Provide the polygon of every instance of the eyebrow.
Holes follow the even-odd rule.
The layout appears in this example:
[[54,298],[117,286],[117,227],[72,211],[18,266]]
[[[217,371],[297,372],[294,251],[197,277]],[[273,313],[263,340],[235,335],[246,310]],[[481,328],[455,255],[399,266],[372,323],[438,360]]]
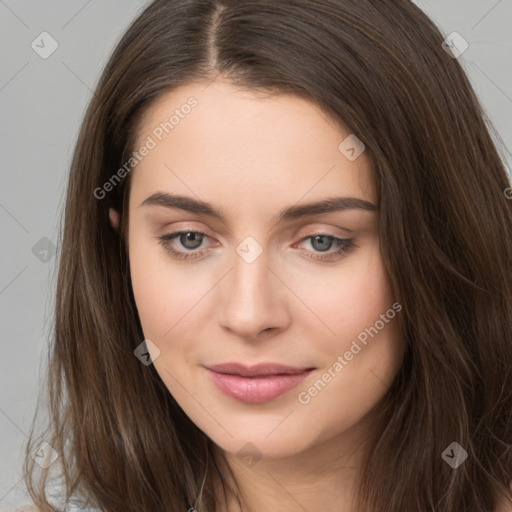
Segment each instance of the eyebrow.
[[[320,201],[299,205],[294,205],[281,211],[278,217],[278,222],[294,220],[305,217],[339,211],[354,210],[376,211],[378,206],[364,199],[349,197],[331,197]],[[226,217],[224,212],[215,208],[209,203],[189,197],[161,192],[156,192],[144,200],[140,206],[158,206],[173,209],[180,209],[200,215],[205,215],[225,223]]]

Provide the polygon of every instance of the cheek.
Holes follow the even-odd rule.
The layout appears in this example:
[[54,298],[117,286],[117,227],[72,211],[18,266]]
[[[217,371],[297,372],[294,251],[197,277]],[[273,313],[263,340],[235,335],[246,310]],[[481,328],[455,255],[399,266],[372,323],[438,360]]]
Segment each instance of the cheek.
[[[322,414],[338,416],[328,408],[337,403],[342,406],[345,414],[350,410],[354,418],[374,405],[390,385],[401,365],[405,348],[399,322],[401,306],[395,302],[387,273],[376,243],[360,253],[338,271],[332,279],[321,286],[314,286],[313,281],[305,282],[302,294],[308,293],[309,304],[322,323],[315,319],[315,329],[310,329],[309,338],[316,341],[314,349],[321,358],[321,371],[305,386],[300,390],[307,394],[300,403],[315,402],[314,408],[326,407]],[[308,328],[307,323],[302,323],[303,330]],[[308,323],[313,326],[313,319]]]
[[172,303],[174,294],[170,293],[171,288],[166,285],[166,274],[161,267],[159,262],[156,258],[152,258],[149,251],[143,252],[138,250],[137,244],[133,244],[130,249],[130,271],[134,296],[139,316],[145,337],[155,340],[160,339],[167,330],[171,328],[168,312],[177,305]]
[[[374,273],[368,281],[354,277],[354,284],[366,285],[337,293],[338,305],[325,310],[326,320],[336,335],[328,333],[319,338],[315,348],[321,355],[321,366],[313,377],[296,391],[296,400],[300,407],[301,427],[304,432],[317,433],[317,440],[326,440],[358,424],[370,411],[374,409],[389,389],[401,366],[406,348],[401,331],[399,319],[401,306],[395,302],[390,292],[386,276],[383,271],[380,275]],[[317,418],[323,418],[320,426]]]
[[328,269],[315,275],[304,276],[300,279],[295,279],[297,295],[305,298],[305,302],[314,316],[308,316],[310,324],[314,323],[317,333],[315,337],[324,341],[324,350],[332,354],[343,349],[366,328],[372,326],[392,305],[394,300],[388,276],[385,270],[379,251],[378,241],[366,245],[364,249],[350,257],[336,269]]
[[211,286],[208,275],[203,272],[182,271],[175,262],[171,268],[171,262],[163,247],[154,240],[148,240],[138,236],[137,232],[133,229],[133,236],[130,242],[130,270],[133,292],[141,324],[146,337],[160,343],[171,338],[176,330],[189,326],[194,316],[200,309],[200,302]]
[[[152,361],[155,368],[170,392],[179,403],[188,403],[191,393],[200,395],[200,391],[188,374],[188,368],[198,365],[194,353],[196,346],[194,340],[197,329],[197,315],[200,315],[206,301],[201,301],[211,287],[204,272],[188,272],[180,271],[179,266],[172,266],[163,248],[157,243],[142,242],[134,237],[134,243],[130,245],[130,268],[134,298],[145,339],[151,340],[159,349],[159,356]],[[187,391],[183,386],[185,382]]]

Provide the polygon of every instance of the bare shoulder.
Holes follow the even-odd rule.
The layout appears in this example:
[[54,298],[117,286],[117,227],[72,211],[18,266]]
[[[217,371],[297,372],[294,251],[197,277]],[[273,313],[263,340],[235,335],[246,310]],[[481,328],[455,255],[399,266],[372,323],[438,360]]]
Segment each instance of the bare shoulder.
[[[505,500],[502,500],[498,505],[497,510],[496,508],[495,512],[512,512],[512,506],[506,503]],[[510,484],[511,495],[512,497],[512,481]]]

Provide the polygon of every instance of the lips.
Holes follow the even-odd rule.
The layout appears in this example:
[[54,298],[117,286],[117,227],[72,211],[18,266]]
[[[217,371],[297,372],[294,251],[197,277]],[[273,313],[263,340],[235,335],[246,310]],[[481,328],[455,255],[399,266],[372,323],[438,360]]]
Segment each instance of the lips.
[[293,367],[272,363],[263,363],[249,367],[239,363],[226,363],[206,367],[210,370],[219,373],[242,376],[243,377],[269,376],[278,375],[290,375],[302,373],[312,368],[305,368]]
[[228,396],[242,402],[255,404],[270,401],[282,395],[300,384],[315,368],[308,367],[292,367],[274,363],[264,363],[249,367],[239,363],[226,363],[206,367],[212,381],[218,389]]

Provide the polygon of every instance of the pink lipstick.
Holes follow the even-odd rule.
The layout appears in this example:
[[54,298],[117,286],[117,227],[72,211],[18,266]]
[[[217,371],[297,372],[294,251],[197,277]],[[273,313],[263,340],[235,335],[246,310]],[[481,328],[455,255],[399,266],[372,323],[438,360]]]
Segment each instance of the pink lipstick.
[[246,366],[239,363],[226,363],[206,367],[214,384],[226,395],[240,401],[253,404],[266,402],[275,399],[297,386],[312,372],[314,368],[305,368],[293,367],[272,363],[266,363],[253,366]]

